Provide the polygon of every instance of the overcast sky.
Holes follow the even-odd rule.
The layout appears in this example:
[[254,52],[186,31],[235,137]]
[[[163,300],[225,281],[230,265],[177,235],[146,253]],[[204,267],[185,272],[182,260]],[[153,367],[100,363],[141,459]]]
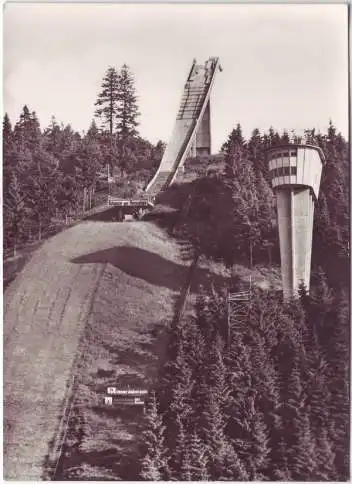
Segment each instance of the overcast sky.
[[94,105],[103,75],[109,65],[119,67],[124,63],[128,64],[135,76],[141,114],[140,121],[140,134],[155,143],[159,138],[167,142],[174,122],[184,83],[194,57],[201,63],[211,56],[219,56],[224,71],[218,73],[212,96],[212,132],[215,151],[220,147],[235,124],[240,122],[247,137],[255,127],[266,131],[271,125],[278,129],[302,129],[314,127],[325,131],[330,117],[344,136],[348,135],[347,10],[346,5],[272,5],[122,4],[89,5],[77,4],[7,4],[4,11],[4,109],[8,112],[13,123],[17,121],[24,103],[37,112],[42,128],[48,125],[51,115],[80,131],[88,129],[94,114]]

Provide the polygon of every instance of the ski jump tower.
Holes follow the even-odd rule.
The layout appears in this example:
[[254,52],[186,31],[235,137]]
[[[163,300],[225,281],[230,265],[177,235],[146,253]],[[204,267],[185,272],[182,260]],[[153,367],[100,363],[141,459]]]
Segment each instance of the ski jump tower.
[[303,282],[309,292],[310,280],[314,204],[318,198],[322,168],[325,162],[324,154],[319,147],[306,144],[291,144],[274,147],[268,150],[269,169],[271,176],[273,189],[276,196],[280,246],[281,266],[284,300],[289,300],[297,296],[299,285]]
[[178,112],[171,136],[156,174],[146,187],[147,194],[152,196],[162,192],[170,185],[175,182],[177,173],[182,169],[187,156],[211,154],[210,112],[210,96],[217,70],[222,70],[220,66],[218,57],[211,57],[203,64],[199,64],[194,60],[184,87]]

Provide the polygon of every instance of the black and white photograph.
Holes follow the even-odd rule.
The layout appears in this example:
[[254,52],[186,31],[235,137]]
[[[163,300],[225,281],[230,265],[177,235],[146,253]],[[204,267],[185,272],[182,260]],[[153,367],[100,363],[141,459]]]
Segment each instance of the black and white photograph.
[[3,481],[324,481],[350,481],[350,243],[349,8],[348,4],[258,3],[100,3],[8,1],[3,4],[3,102],[2,157],[3,306]]

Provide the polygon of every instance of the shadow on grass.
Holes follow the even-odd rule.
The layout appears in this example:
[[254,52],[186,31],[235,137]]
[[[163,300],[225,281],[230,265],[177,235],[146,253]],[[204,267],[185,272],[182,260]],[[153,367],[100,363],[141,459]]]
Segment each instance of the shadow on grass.
[[[141,279],[150,284],[167,288],[174,291],[179,291],[186,278],[189,267],[181,265],[164,258],[157,254],[139,248],[126,246],[120,246],[87,254],[71,260],[71,262],[78,264],[105,263],[109,263],[129,275]],[[216,275],[205,269],[198,268],[195,275],[191,288],[191,292],[198,292],[200,284],[206,288],[210,287],[211,282],[216,286],[221,285],[225,281],[222,276]]]
[[[127,481],[134,480],[138,480],[139,472],[140,443],[139,439],[143,429],[143,409],[136,407],[103,407],[97,406],[92,409],[97,415],[109,417],[113,421],[119,420],[123,421],[123,426],[132,438],[120,438],[108,436],[106,443],[108,448],[97,450],[83,451],[80,444],[66,447],[65,452],[66,456],[64,464],[57,476],[56,480],[123,480]],[[115,477],[110,479],[106,472]],[[76,470],[80,471],[78,475],[74,472]],[[104,477],[99,478],[99,475],[104,475]]]

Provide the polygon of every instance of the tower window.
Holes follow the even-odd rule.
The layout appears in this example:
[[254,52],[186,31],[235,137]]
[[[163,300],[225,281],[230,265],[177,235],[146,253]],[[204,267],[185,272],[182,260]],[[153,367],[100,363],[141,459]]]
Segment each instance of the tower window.
[[286,167],[281,167],[271,170],[271,174],[273,179],[282,176],[288,176],[297,175],[297,167],[295,166],[284,166]]

